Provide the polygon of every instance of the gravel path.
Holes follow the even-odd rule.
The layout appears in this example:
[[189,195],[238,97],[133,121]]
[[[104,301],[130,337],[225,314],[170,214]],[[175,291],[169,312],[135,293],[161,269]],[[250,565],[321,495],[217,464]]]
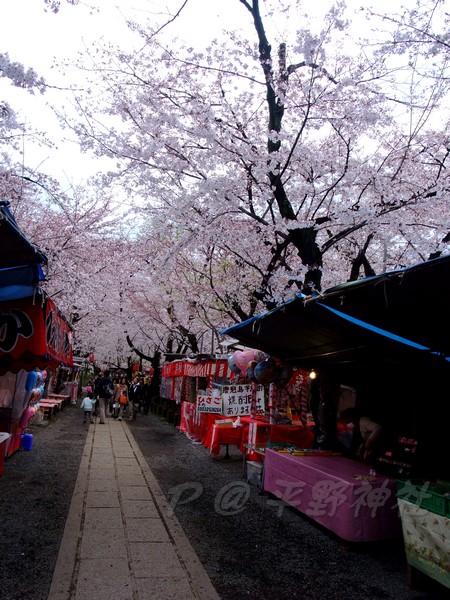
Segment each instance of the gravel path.
[[[290,508],[281,508],[272,499],[243,481],[241,453],[231,448],[232,461],[214,460],[202,446],[193,444],[175,429],[154,415],[139,416],[129,427],[163,491],[172,503],[178,519],[223,600],[289,600],[299,598],[310,600],[322,599],[355,600],[397,599],[402,600],[442,600],[450,596],[444,588],[423,577],[419,577],[420,591],[408,590],[405,578],[405,561],[402,543],[369,544],[357,547],[345,545],[317,525]],[[5,461],[5,474],[0,479],[1,543],[0,578],[0,600],[46,600],[85,441],[87,426],[82,424],[82,414],[78,407],[68,406],[47,426],[34,426],[29,430],[35,435],[31,452],[20,451]],[[224,503],[233,489],[235,503]]]
[[[304,600],[373,600],[377,599],[416,600],[449,598],[444,587],[435,585],[431,580],[417,582],[426,592],[412,591],[406,586],[403,541],[349,546],[290,507],[281,509],[268,495],[259,493],[256,487],[246,485],[243,479],[241,454],[230,446],[231,461],[216,460],[200,445],[194,445],[184,436],[155,416],[141,417],[130,428],[142,452],[165,494],[175,504],[175,514],[223,600],[291,600],[297,598]],[[244,486],[251,493],[240,511],[224,505],[225,494],[233,485],[236,492],[236,500]]]
[[87,425],[82,424],[83,414],[77,406],[66,406],[47,426],[30,426],[29,431],[34,437],[31,451],[18,451],[5,460],[4,476],[0,477],[0,546],[1,550],[0,571],[0,600],[46,600],[48,593],[69,508],[87,433]]

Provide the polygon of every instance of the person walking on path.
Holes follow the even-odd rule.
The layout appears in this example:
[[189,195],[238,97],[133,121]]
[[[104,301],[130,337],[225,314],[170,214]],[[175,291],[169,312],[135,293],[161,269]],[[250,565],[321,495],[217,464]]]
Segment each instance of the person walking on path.
[[122,378],[120,382],[116,386],[114,393],[113,399],[114,409],[114,419],[118,418],[118,420],[122,420],[124,412],[127,407],[129,403],[129,395],[127,382],[125,378]]
[[142,404],[143,398],[143,386],[138,377],[135,377],[129,389],[129,410],[130,408],[129,420],[135,420],[136,416],[140,409]]
[[94,423],[93,419],[92,414],[96,401],[95,401],[93,392],[89,392],[85,398],[82,401],[80,408],[84,410],[84,418],[83,423],[86,423],[89,418],[90,423]]
[[112,380],[110,378],[110,371],[106,369],[102,377],[100,377],[96,384],[95,390],[95,394],[98,400],[99,412],[100,420],[100,424],[105,424],[106,420],[106,409],[110,400],[114,393],[114,388]]

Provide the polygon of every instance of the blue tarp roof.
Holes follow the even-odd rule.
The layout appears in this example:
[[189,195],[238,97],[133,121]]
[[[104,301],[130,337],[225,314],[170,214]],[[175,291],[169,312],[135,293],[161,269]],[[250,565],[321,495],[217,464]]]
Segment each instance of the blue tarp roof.
[[0,301],[6,301],[33,296],[44,277],[42,265],[47,264],[47,257],[33,244],[28,240],[18,226],[5,201],[0,201]]
[[450,255],[432,260],[410,267],[340,285],[329,289],[319,296],[307,298],[301,294],[272,310],[221,331],[222,335],[230,335],[247,346],[257,348],[279,358],[299,363],[306,367],[327,364],[367,363],[383,360],[397,360],[403,355],[409,358],[428,357],[433,359],[450,357],[450,337],[447,332],[448,312],[450,304]]
[[35,292],[39,282],[43,280],[44,276],[41,265],[36,264],[34,265],[24,265],[10,268],[0,269],[0,302],[32,296]]

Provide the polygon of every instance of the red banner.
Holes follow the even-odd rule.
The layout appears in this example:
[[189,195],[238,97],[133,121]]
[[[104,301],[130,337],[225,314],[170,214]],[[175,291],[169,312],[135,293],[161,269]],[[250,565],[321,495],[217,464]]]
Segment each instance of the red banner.
[[173,362],[162,364],[162,377],[169,377],[182,376],[184,373],[184,361],[173,361]]
[[162,365],[162,377],[178,377],[182,376],[197,377],[228,377],[232,374],[229,368],[227,359],[219,359],[217,360],[212,360],[197,362],[182,360],[175,361],[168,363]]
[[70,335],[71,331],[69,326],[57,313],[54,303],[48,299],[42,305],[42,298],[29,297],[24,299],[0,303],[0,372],[12,371],[16,372],[21,369],[31,370],[36,367],[41,369],[51,366],[56,366],[62,362],[68,365],[72,365],[72,351]]
[[45,317],[46,329],[47,353],[49,357],[59,364],[62,363],[70,366],[73,364],[72,355],[72,332],[70,327],[57,310],[55,303],[51,300],[47,298],[46,303]]

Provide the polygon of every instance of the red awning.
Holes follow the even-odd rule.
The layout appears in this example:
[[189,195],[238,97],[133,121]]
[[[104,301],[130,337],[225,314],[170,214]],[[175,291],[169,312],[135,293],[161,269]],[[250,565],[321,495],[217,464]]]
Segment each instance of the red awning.
[[36,367],[42,369],[63,364],[69,366],[73,365],[72,356],[72,349],[71,328],[57,310],[53,300],[30,297],[0,303],[0,374],[10,371],[17,372],[21,369],[30,370]]

